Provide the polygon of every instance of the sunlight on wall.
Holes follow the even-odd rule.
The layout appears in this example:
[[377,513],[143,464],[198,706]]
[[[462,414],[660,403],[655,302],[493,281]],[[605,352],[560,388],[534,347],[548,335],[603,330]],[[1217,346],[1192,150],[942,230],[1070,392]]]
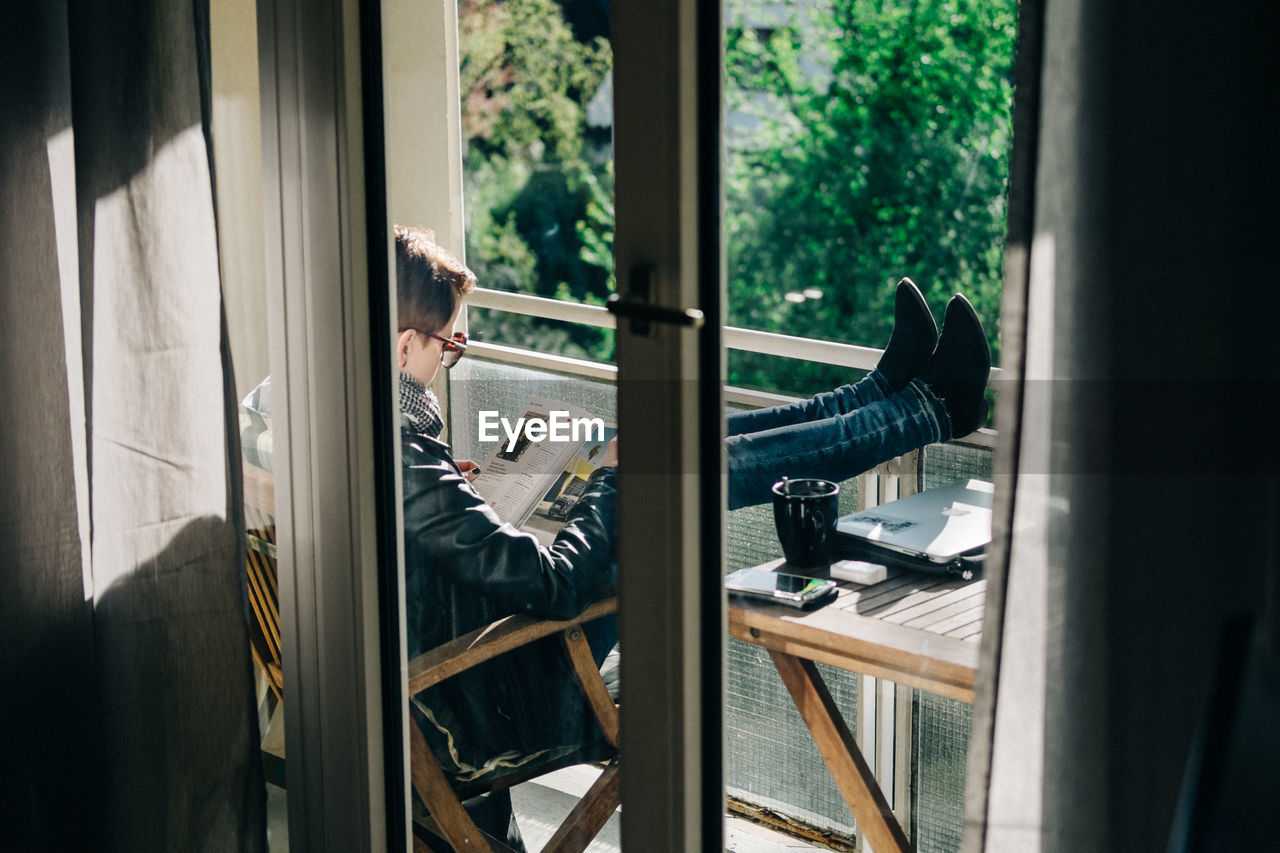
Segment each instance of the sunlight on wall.
[[217,190],[220,264],[238,398],[243,396],[269,373],[265,273],[262,155],[255,0],[214,0],[210,7],[212,93],[212,127]]

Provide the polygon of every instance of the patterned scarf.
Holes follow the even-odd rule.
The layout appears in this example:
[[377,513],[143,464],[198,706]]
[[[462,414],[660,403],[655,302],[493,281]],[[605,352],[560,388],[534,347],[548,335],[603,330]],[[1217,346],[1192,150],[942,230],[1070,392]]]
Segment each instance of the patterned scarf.
[[399,376],[399,402],[401,414],[408,420],[417,431],[438,439],[444,427],[439,401],[434,393],[411,375],[401,372]]

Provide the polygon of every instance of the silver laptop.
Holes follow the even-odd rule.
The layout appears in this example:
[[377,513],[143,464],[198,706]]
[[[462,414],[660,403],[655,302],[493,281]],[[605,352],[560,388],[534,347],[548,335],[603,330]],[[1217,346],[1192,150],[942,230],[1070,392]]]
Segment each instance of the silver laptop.
[[837,523],[837,536],[882,547],[891,551],[939,563],[946,563],[959,556],[977,553],[991,540],[993,484],[982,480],[962,480],[841,517]]

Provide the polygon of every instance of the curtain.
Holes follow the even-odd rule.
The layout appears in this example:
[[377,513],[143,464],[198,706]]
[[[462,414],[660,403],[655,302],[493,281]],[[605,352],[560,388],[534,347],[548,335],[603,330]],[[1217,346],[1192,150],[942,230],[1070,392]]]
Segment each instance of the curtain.
[[[1014,164],[1010,211],[1011,262],[1002,317],[1003,352],[1013,349],[1018,387],[1002,390],[996,536],[966,792],[965,852],[1165,851],[1194,736],[1208,702],[1221,630],[1242,614],[1263,625],[1275,649],[1280,597],[1280,476],[1274,427],[1280,414],[1280,364],[1274,345],[1280,298],[1274,267],[1280,138],[1274,125],[1275,89],[1261,84],[1277,71],[1272,7],[1250,2],[1223,8],[1181,2],[1154,7],[1134,0],[1059,0],[1023,4],[1023,36],[1032,46],[1017,95],[1035,104],[1015,130],[1015,151],[1032,162]],[[1275,767],[1253,783],[1268,792],[1280,781]],[[1265,813],[1251,816],[1274,839]]]
[[8,467],[0,491],[0,634],[3,638],[3,749],[5,845],[11,849],[188,850],[265,850],[265,807],[245,607],[235,436],[219,278],[213,186],[208,140],[208,2],[140,2],[5,4],[0,16],[0,333],[0,451]]

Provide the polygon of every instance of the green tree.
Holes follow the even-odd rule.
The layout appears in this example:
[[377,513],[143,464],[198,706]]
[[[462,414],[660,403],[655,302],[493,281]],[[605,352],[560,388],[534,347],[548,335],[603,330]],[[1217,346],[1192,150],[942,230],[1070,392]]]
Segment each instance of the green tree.
[[[485,287],[599,304],[612,290],[612,174],[608,132],[595,132],[586,124],[587,106],[606,78],[612,60],[608,43],[601,37],[576,38],[556,0],[462,0],[459,7],[460,55],[463,131],[467,148],[464,173],[467,218],[467,260]],[[600,329],[561,325],[517,315],[486,316],[474,326],[481,334],[522,346],[584,358],[612,358],[612,335]]]
[[[726,226],[731,324],[882,347],[891,329],[893,286],[902,275],[912,277],[938,311],[952,292],[961,291],[973,301],[988,328],[994,354],[998,355],[998,313],[1004,235],[1016,14],[1015,0],[831,0],[810,5],[773,28],[752,27],[746,4],[735,4],[726,41],[727,98],[730,115],[753,123],[731,135],[726,168]],[[731,361],[731,381],[776,387],[777,364],[755,357]],[[819,366],[788,363],[788,376],[799,387],[827,384],[837,378]],[[821,296],[791,303],[785,295],[806,290]]]
[[[985,320],[997,356],[1017,0],[823,0],[791,6],[731,0],[726,38],[726,226],[730,324],[874,346],[884,345],[891,327],[893,286],[904,274],[916,280],[938,312],[953,291],[965,292]],[[598,304],[613,289],[613,182],[609,129],[587,126],[587,107],[610,68],[609,46],[587,26],[576,37],[556,0],[460,0],[469,262],[486,286]],[[580,357],[610,359],[613,336],[599,330],[501,314],[476,327],[508,343]],[[849,379],[838,369],[731,352],[731,382],[803,393]]]

